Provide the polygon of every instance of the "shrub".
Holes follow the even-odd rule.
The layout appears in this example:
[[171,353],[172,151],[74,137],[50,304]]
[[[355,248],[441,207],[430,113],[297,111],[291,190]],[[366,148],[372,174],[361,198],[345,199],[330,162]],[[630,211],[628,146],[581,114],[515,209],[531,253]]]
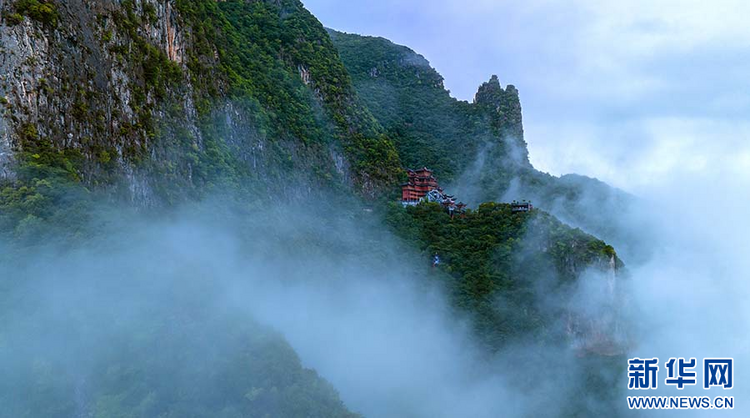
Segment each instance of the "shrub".
[[22,23],[24,19],[23,15],[22,15],[18,13],[7,13],[3,15],[6,22],[6,24],[10,26],[14,26]]
[[15,3],[16,14],[20,14],[47,25],[55,27],[57,24],[59,16],[58,14],[56,5],[50,0],[20,0]]

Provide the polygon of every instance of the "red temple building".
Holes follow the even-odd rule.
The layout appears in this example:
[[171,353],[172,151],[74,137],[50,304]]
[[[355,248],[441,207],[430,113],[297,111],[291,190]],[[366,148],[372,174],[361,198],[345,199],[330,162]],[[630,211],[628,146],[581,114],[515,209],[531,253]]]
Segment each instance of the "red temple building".
[[424,167],[416,170],[407,169],[408,181],[407,183],[402,184],[402,199],[401,201],[404,206],[416,205],[423,201],[434,202],[441,204],[448,210],[452,217],[454,213],[464,214],[466,205],[462,203],[457,203],[454,197],[444,193],[442,189],[433,175],[433,171]]
[[402,185],[402,201],[405,205],[410,204],[415,205],[424,199],[425,196],[431,191],[436,189],[442,191],[439,187],[436,179],[433,175],[433,171],[425,167],[415,170],[407,169],[408,182]]

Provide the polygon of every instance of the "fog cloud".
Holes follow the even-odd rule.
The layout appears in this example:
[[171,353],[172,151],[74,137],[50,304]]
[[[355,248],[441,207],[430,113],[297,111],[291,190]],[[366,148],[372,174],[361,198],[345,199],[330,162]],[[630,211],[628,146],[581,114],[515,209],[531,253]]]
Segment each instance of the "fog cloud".
[[[253,217],[225,202],[210,202],[184,209],[177,214],[160,217],[106,211],[103,230],[89,242],[70,248],[53,245],[30,252],[13,248],[3,254],[0,274],[4,279],[0,334],[0,366],[9,385],[0,390],[8,416],[48,406],[85,416],[135,402],[134,410],[146,415],[164,412],[153,405],[163,405],[166,386],[189,398],[195,410],[219,411],[222,382],[234,375],[226,367],[248,366],[237,373],[269,373],[252,364],[265,361],[251,356],[232,364],[246,346],[242,335],[265,335],[267,328],[280,333],[308,366],[332,383],[349,409],[374,417],[406,416],[431,417],[522,415],[531,414],[564,415],[572,401],[606,405],[606,401],[574,391],[590,372],[574,348],[564,342],[543,346],[535,339],[516,341],[494,355],[478,344],[468,318],[452,306],[442,285],[444,277],[385,230],[377,215],[343,203],[335,213],[324,207],[276,205]],[[569,296],[561,291],[556,299],[542,277],[537,277],[540,306],[555,312]],[[128,399],[106,393],[112,386],[131,390]],[[133,381],[110,380],[132,367]],[[550,325],[561,333],[568,322],[562,320]]]

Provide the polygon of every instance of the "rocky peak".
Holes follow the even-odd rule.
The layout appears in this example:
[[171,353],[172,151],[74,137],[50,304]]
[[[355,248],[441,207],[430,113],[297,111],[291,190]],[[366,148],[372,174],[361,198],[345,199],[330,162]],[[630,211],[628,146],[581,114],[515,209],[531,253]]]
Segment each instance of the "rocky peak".
[[482,84],[475,95],[474,104],[490,118],[490,123],[494,133],[513,146],[512,153],[517,156],[520,163],[524,165],[529,165],[527,146],[524,137],[521,107],[519,93],[515,86],[509,84],[505,89],[501,86],[498,76],[493,74],[489,81]]
[[509,85],[504,89],[501,85],[497,75],[492,75],[489,81],[482,84],[479,88],[474,99],[474,104],[481,106],[495,107],[497,111],[503,110],[502,108],[508,107],[518,112],[519,121],[520,123],[520,100],[518,91],[515,86]]
[[505,92],[500,83],[497,75],[492,75],[489,81],[482,84],[479,88],[475,96],[474,101],[475,104],[488,104],[495,103],[498,97],[502,96]]

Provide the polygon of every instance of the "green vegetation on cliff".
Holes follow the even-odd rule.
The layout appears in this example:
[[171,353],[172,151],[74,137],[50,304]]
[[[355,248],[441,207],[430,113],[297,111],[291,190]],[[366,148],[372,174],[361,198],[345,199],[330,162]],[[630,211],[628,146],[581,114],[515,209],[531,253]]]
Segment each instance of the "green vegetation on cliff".
[[50,0],[18,0],[14,2],[14,7],[17,14],[13,15],[14,14],[7,15],[10,19],[11,23],[18,24],[22,22],[22,16],[27,16],[35,20],[51,26],[56,26],[59,18],[56,5]]
[[[323,145],[332,144],[333,139],[340,143],[350,163],[355,182],[368,197],[382,192],[383,188],[394,184],[400,170],[398,155],[379,125],[366,108],[359,103],[347,72],[322,25],[296,0],[247,2],[238,0],[219,2],[209,0],[177,1],[177,7],[192,29],[191,41],[195,46],[189,53],[191,76],[196,85],[209,92],[217,99],[222,93],[222,88],[227,88],[229,97],[235,100],[258,102],[258,118],[269,131],[269,135],[277,140],[293,139],[301,142],[300,147],[308,152],[325,152]],[[198,98],[206,114],[211,103],[205,98]],[[218,69],[211,65],[214,55],[218,56]],[[331,167],[320,166],[321,171],[330,173]],[[219,80],[212,79],[211,75],[219,75]]]
[[492,349],[498,349],[514,339],[536,335],[539,339],[560,337],[548,334],[560,331],[549,328],[556,319],[548,309],[539,307],[539,288],[550,294],[558,293],[563,286],[574,282],[583,271],[590,267],[598,267],[601,271],[609,268],[610,259],[615,259],[615,267],[623,267],[612,247],[580,230],[564,225],[549,214],[536,210],[529,213],[513,213],[510,204],[486,203],[460,217],[452,217],[438,204],[429,203],[405,208],[393,204],[386,219],[396,232],[420,250],[426,260],[437,254],[441,261],[438,271],[449,276],[448,287],[456,306],[474,316],[476,335]]

